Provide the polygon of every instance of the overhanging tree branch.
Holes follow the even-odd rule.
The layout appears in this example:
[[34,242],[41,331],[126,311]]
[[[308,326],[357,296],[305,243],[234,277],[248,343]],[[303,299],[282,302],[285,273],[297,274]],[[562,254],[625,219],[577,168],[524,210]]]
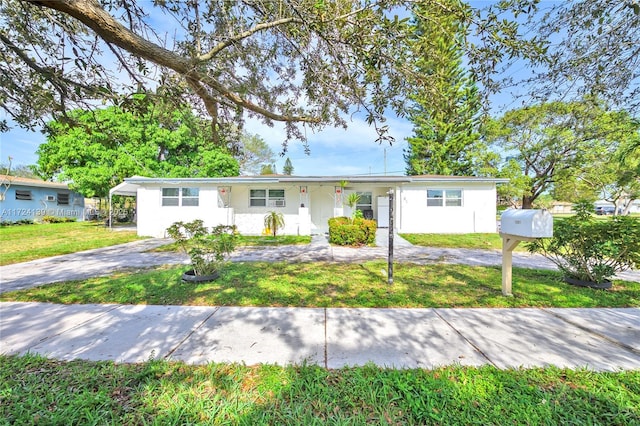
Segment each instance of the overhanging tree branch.
[[77,0],[44,1],[40,0],[25,0],[28,2],[46,8],[54,9],[72,16],[93,30],[104,40],[117,46],[122,49],[156,64],[173,70],[185,78],[204,83],[212,89],[235,104],[275,121],[320,123],[320,118],[281,114],[271,111],[243,98],[210,77],[196,70],[197,61],[187,59],[141,37],[125,27],[117,21],[94,0],[81,1]]
[[221,51],[227,47],[242,40],[247,38],[260,31],[291,23],[302,23],[301,21],[293,18],[285,18],[276,21],[259,24],[248,30],[234,36],[220,43],[208,52],[205,54],[198,56],[197,60],[200,62],[204,62],[208,61]]

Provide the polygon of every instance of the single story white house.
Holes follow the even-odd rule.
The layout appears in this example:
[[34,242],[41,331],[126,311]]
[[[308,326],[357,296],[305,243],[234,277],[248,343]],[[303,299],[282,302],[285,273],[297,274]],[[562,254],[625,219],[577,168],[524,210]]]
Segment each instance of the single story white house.
[[350,216],[352,212],[345,202],[350,193],[356,193],[361,196],[356,208],[363,211],[365,217],[375,219],[380,227],[389,227],[389,191],[394,190],[394,228],[400,233],[496,233],[496,184],[508,181],[504,179],[431,175],[415,176],[309,176],[267,175],[218,178],[161,178],[131,177],[110,190],[110,194],[135,196],[137,204],[137,233],[142,236],[165,237],[166,228],[175,222],[202,219],[206,226],[224,225],[236,225],[240,233],[247,235],[261,235],[264,230],[264,216],[272,210],[284,214],[285,226],[279,233],[293,235],[321,234],[328,231],[328,219],[338,216]]

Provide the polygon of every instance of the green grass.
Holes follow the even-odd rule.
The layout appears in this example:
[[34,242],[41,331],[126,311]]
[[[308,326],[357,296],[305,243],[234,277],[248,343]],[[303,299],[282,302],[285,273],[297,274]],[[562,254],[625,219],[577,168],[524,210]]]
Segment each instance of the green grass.
[[607,373],[553,368],[502,370],[489,366],[477,368],[453,366],[429,370],[395,370],[379,368],[371,365],[333,370],[307,365],[282,367],[270,365],[249,366],[233,364],[186,365],[182,363],[153,360],[139,364],[120,364],[82,361],[62,362],[29,355],[25,356],[0,356],[0,425],[19,424],[151,424],[159,425],[216,424],[262,425],[289,424],[311,425],[380,424],[404,425],[419,424],[458,425],[476,424],[585,425],[640,425],[640,371]]
[[113,231],[105,228],[103,223],[87,222],[73,222],[69,223],[24,225],[0,227],[0,265],[4,265],[28,261],[41,258],[70,253],[129,242],[139,239],[134,231]]
[[0,295],[0,301],[32,301],[69,304],[74,303],[108,303],[174,305],[233,306],[356,307],[622,307],[640,306],[640,283],[615,280],[613,290],[605,291],[571,286],[562,282],[560,273],[554,271],[513,268],[513,298],[503,297],[501,293],[501,270],[497,267],[480,267],[434,264],[425,266],[405,263],[395,264],[393,285],[389,286],[383,272],[387,269],[384,261],[360,263],[229,263],[220,278],[214,282],[195,285],[180,281],[185,267],[165,267],[154,269],[119,272],[111,276],[48,285]]
[[[405,239],[414,245],[428,247],[451,248],[485,249],[494,250],[502,250],[502,239],[498,233],[479,233],[477,234],[399,234]],[[522,243],[516,247],[515,251],[527,252],[525,244]]]
[[239,245],[246,246],[259,246],[263,247],[285,245],[300,245],[309,244],[311,241],[311,236],[276,235],[278,236],[240,236]]

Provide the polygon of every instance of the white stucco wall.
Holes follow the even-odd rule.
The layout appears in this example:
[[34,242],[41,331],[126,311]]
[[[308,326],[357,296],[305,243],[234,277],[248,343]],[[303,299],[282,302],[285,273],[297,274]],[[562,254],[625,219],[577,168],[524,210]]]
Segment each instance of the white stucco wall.
[[[299,184],[260,184],[248,185],[238,184],[230,185],[229,201],[231,208],[221,208],[218,201],[218,184],[187,185],[199,188],[199,206],[162,206],[162,187],[179,187],[168,185],[152,185],[142,186],[138,189],[137,212],[138,235],[164,237],[166,228],[176,221],[189,221],[201,218],[208,227],[222,224],[235,224],[241,233],[247,235],[261,235],[264,229],[264,216],[272,210],[284,214],[285,228],[277,233],[285,235],[304,235],[328,232],[328,219],[334,215],[334,185],[306,185],[307,193],[301,197]],[[460,185],[444,183],[430,184],[417,184],[398,187],[396,192],[395,215],[395,227],[399,232],[414,233],[455,233],[496,232],[496,196],[495,185],[491,183],[476,183]],[[463,189],[463,205],[459,207],[443,207],[427,206],[427,188],[438,189]],[[249,194],[250,189],[285,189],[285,205],[281,207],[250,207]],[[378,218],[377,196],[386,194],[388,188],[356,185],[346,191],[372,191],[374,217]],[[342,214],[349,215],[351,210],[344,208]],[[305,203],[305,209],[300,209],[301,202]]]
[[[231,192],[230,204],[234,208],[235,216],[235,224],[241,233],[247,235],[262,235],[264,228],[264,218],[269,212],[274,211],[283,214],[285,223],[284,229],[280,229],[276,232],[281,235],[299,235],[301,228],[308,228],[308,224],[301,227],[301,220],[298,215],[300,203],[299,185],[263,185],[257,184],[255,185],[243,186],[237,185],[233,186]],[[254,207],[250,206],[250,189],[285,189],[285,207],[276,207],[272,206],[258,207]]]
[[[442,183],[435,185],[416,185],[400,187],[397,192],[397,202],[396,207],[400,210],[396,213],[395,228],[403,233],[487,233],[496,232],[496,191],[494,185],[481,183],[460,185]],[[455,206],[427,206],[427,189],[461,189],[463,198],[461,207]]]
[[[158,237],[166,237],[166,228],[177,221],[188,222],[197,219],[203,220],[205,225],[209,227],[227,223],[227,217],[233,218],[231,213],[226,209],[218,207],[217,187],[199,187],[199,206],[162,206],[162,187],[140,187],[137,192],[137,227],[138,235]],[[163,187],[178,187],[176,186],[164,185]],[[196,187],[194,184],[189,187]]]

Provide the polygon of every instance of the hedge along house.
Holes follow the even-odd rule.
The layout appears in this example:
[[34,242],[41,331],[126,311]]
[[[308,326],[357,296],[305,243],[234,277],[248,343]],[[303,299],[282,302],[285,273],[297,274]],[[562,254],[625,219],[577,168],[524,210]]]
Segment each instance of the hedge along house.
[[84,220],[84,198],[80,193],[73,191],[65,184],[5,175],[0,175],[0,222],[14,222],[22,220],[40,221],[46,216],[69,218]]
[[352,212],[345,202],[351,192],[361,195],[355,209],[362,210],[365,217],[375,219],[380,227],[388,227],[389,221],[388,191],[395,190],[394,227],[400,233],[477,233],[496,232],[496,184],[507,180],[503,179],[446,176],[361,176],[309,177],[281,175],[216,178],[158,178],[132,177],[110,190],[110,195],[135,195],[137,199],[137,235],[165,237],[166,228],[175,222],[202,219],[206,226],[224,225],[236,225],[240,233],[247,235],[261,235],[264,230],[264,217],[270,210],[284,214],[285,226],[281,234],[298,235],[322,234],[328,231],[328,219],[337,216],[350,216]]

